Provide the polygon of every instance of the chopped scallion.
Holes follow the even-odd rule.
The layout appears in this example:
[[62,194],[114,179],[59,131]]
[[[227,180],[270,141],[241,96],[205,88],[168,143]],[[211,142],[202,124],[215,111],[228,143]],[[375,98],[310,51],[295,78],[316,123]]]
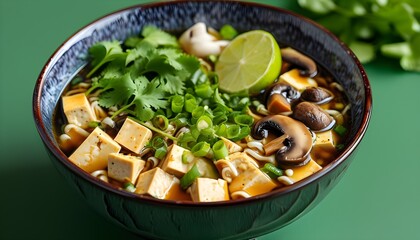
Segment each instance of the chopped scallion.
[[123,189],[129,192],[135,192],[136,189],[134,185],[130,182],[127,181],[123,183]]
[[194,164],[192,168],[180,179],[180,184],[181,188],[185,190],[191,185],[192,185],[195,180],[196,179],[201,176],[201,173],[200,173],[198,168],[196,164]]
[[214,144],[212,148],[215,160],[224,159],[228,154],[228,150],[223,140],[219,140]]
[[184,105],[184,97],[179,95],[175,95],[172,99],[171,104],[171,109],[174,113],[178,113],[182,112]]
[[210,150],[210,144],[206,142],[202,141],[194,145],[191,150],[194,156],[201,157],[203,157],[207,155]]
[[168,128],[169,122],[167,118],[163,115],[156,115],[152,120],[153,125],[158,128],[164,131],[165,130]]
[[334,129],[335,132],[341,136],[344,136],[346,134],[347,130],[343,125],[337,125]]
[[261,168],[261,172],[262,171],[267,174],[270,178],[275,179],[283,175],[283,170],[280,169],[275,166],[275,165],[271,163],[267,163]]

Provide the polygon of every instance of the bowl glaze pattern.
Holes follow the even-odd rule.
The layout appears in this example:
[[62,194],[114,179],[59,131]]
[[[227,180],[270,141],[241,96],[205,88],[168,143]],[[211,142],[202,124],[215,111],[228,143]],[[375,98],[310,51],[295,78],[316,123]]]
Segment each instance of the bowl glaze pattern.
[[[352,161],[356,148],[362,139],[369,123],[372,104],[370,85],[361,65],[350,50],[334,36],[317,24],[294,13],[282,9],[253,3],[217,1],[180,1],[174,2],[139,5],[112,13],[82,28],[61,45],[51,57],[41,72],[35,86],[33,98],[33,113],[37,128],[53,164],[89,205],[106,218],[128,230],[147,238],[160,239],[247,239],[268,233],[291,223],[317,205],[336,184]],[[220,203],[195,203],[157,200],[120,191],[80,170],[67,160],[66,156],[60,151],[54,136],[52,120],[56,106],[65,87],[76,73],[87,64],[87,52],[90,46],[99,41],[115,39],[121,41],[130,36],[138,34],[143,26],[150,24],[174,33],[179,33],[198,21],[202,21],[217,29],[228,22],[240,31],[262,29],[271,32],[280,44],[293,47],[313,58],[334,75],[347,92],[351,105],[352,123],[346,149],[338,158],[319,172],[291,186],[280,189],[273,192],[248,199]]]

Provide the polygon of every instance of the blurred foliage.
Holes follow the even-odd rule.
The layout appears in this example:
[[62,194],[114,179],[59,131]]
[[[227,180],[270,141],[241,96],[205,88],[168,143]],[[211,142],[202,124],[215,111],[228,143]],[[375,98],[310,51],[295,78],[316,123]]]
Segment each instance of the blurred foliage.
[[300,9],[300,13],[316,21],[334,33],[352,49],[361,62],[366,63],[380,56],[398,58],[403,69],[407,71],[420,71],[420,0],[297,0]]

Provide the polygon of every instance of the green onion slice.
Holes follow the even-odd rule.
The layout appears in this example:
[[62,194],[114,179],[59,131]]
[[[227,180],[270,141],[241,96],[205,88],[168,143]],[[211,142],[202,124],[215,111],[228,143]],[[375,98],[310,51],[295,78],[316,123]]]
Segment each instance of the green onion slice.
[[196,179],[201,176],[201,173],[200,173],[196,164],[194,164],[192,168],[180,179],[180,185],[182,189],[186,190],[195,180]]
[[130,182],[127,181],[123,183],[123,189],[129,192],[135,192],[136,189],[134,185]]
[[346,134],[347,130],[343,125],[337,125],[334,129],[335,132],[341,136],[344,136]]
[[214,156],[214,159],[217,160],[226,158],[227,155],[228,157],[228,150],[223,140],[219,140],[214,144],[212,148]]
[[262,171],[267,174],[270,178],[275,179],[283,175],[283,171],[275,166],[275,165],[271,163],[267,163],[261,168],[261,172]]
[[158,128],[164,131],[165,130],[168,128],[169,122],[168,118],[166,116],[162,115],[156,115],[152,120],[153,125]]
[[191,150],[194,156],[201,157],[206,156],[210,150],[210,144],[202,141],[194,145],[192,149]]
[[213,125],[212,120],[209,116],[205,115],[203,115],[197,120],[196,125],[198,130],[200,131],[204,129],[211,128]]
[[184,105],[184,97],[179,95],[175,95],[172,99],[171,104],[171,109],[174,113],[178,113],[182,112]]

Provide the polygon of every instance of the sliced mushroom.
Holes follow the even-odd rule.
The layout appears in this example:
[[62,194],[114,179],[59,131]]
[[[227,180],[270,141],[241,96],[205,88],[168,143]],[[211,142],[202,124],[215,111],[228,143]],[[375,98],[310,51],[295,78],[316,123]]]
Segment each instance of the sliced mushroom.
[[302,100],[312,102],[316,104],[322,104],[326,103],[330,101],[334,98],[333,94],[328,90],[324,88],[320,87],[309,87],[302,92],[301,97]]
[[288,47],[289,48],[285,48],[281,49],[281,51],[282,59],[287,62],[297,66],[302,69],[301,74],[301,75],[309,77],[314,77],[317,73],[317,67],[315,62],[310,58],[292,48]]
[[278,149],[275,155],[276,161],[281,168],[288,168],[302,166],[308,163],[310,159],[310,152],[312,148],[312,137],[311,133],[306,126],[302,123],[293,119],[293,118],[281,115],[270,115],[259,120],[253,127],[251,134],[252,137],[258,140],[268,137],[269,134],[273,134],[279,137],[286,135],[286,136],[281,142],[279,138],[275,138],[278,143]]
[[265,92],[266,98],[266,107],[268,111],[272,114],[276,114],[284,112],[288,112],[291,111],[291,103],[298,99],[300,95],[299,91],[298,91],[291,86],[283,83],[276,83]]
[[182,48],[188,53],[194,55],[198,57],[205,57],[214,54],[216,55],[221,53],[222,48],[228,45],[229,41],[217,39],[215,36],[207,32],[207,28],[204,22],[199,22],[194,25],[188,29],[180,36],[179,41]]
[[317,105],[309,102],[302,102],[297,104],[293,110],[292,118],[293,118],[302,122],[313,131],[324,131],[328,130],[334,126],[335,122],[334,118],[329,115],[326,111]]

